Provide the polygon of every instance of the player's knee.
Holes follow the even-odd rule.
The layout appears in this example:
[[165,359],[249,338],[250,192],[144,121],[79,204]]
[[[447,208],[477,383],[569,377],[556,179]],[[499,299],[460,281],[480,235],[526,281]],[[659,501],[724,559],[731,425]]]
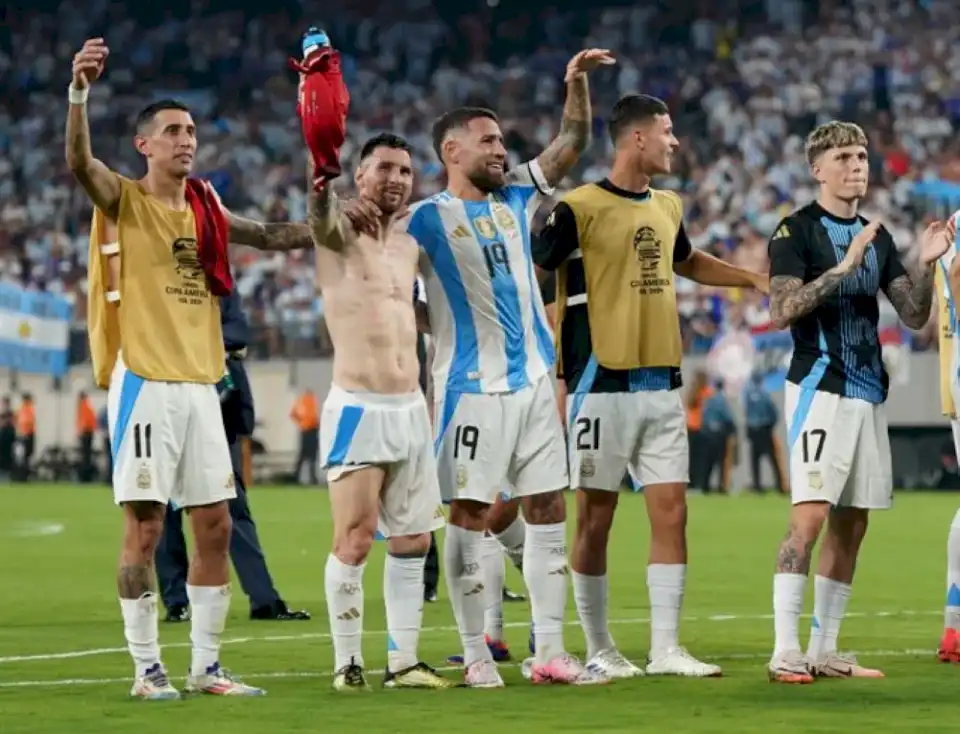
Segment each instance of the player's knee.
[[482,532],[487,529],[487,515],[490,508],[486,504],[472,500],[463,500],[459,499],[451,501],[449,511],[448,522],[452,525],[467,530]]
[[528,523],[536,525],[562,523],[566,518],[566,507],[563,492],[559,491],[552,491],[524,497],[522,502],[525,519]]
[[196,542],[196,552],[201,556],[209,554],[224,555],[228,552],[232,527],[232,522],[226,501],[214,505],[192,508],[190,512],[190,518]]
[[[376,521],[372,522],[360,522],[352,524],[334,533],[333,555],[345,564],[356,566],[365,562],[371,550],[375,540],[376,528]],[[388,541],[392,550],[394,541],[400,540],[392,538]],[[429,537],[428,535],[427,547],[429,548]]]
[[792,507],[790,518],[791,533],[799,542],[808,543],[816,541],[830,513],[831,505],[826,502],[807,502],[797,504]]
[[395,556],[426,556],[429,550],[431,543],[430,533],[423,533],[415,535],[391,537],[387,541],[387,549],[389,554]]
[[125,523],[124,540],[125,549],[141,554],[147,558],[151,558],[157,547],[163,532],[166,507],[157,503],[149,502],[137,502],[124,504]]
[[687,514],[686,491],[684,485],[662,485],[646,487],[644,492],[647,503],[649,521],[654,532],[681,532],[685,530],[687,521]]
[[501,498],[487,511],[487,529],[491,532],[497,534],[502,532],[509,528],[518,517],[520,504],[519,499],[504,500]]
[[856,508],[837,508],[829,514],[828,531],[833,536],[844,546],[850,548],[858,548],[866,534],[869,522],[869,514],[867,510]]
[[588,542],[592,540],[605,541],[609,534],[618,502],[618,493],[595,490],[578,490],[577,495],[577,514],[576,533],[583,540]]

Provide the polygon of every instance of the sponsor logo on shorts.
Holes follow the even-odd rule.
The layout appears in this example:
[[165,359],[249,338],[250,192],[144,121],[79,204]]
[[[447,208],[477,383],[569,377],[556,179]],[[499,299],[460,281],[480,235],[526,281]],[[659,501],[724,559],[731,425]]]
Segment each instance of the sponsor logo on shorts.
[[137,476],[136,481],[138,489],[145,490],[150,488],[152,484],[152,478],[148,466],[145,464],[141,464]]
[[231,471],[226,480],[224,487],[227,489],[231,489],[235,488],[235,481],[233,472]]
[[587,478],[595,476],[596,469],[594,460],[592,456],[586,456],[581,459],[580,470],[580,476]]

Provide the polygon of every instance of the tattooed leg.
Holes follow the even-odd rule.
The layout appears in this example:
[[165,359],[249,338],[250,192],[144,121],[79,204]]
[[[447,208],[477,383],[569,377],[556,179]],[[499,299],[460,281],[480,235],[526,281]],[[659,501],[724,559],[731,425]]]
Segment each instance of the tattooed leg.
[[157,600],[155,591],[154,556],[163,528],[165,505],[149,502],[124,503],[125,531],[117,578],[117,584],[128,649],[134,661],[136,681],[132,694],[144,698],[169,698],[177,695],[164,676],[160,659]]
[[785,666],[790,667],[793,653],[800,654],[799,621],[803,605],[805,588],[815,544],[829,512],[830,505],[824,502],[795,504],[792,509],[789,528],[781,543],[777,557],[774,579],[774,614],[776,639],[774,657],[771,663],[772,674],[780,675]]

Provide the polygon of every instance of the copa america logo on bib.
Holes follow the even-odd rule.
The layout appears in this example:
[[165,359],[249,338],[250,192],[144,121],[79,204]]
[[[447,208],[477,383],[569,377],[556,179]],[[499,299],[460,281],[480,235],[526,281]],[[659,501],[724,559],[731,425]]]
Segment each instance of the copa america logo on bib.
[[733,393],[739,392],[749,379],[754,369],[756,352],[752,338],[748,332],[741,330],[727,331],[712,346],[707,356],[706,363],[707,372],[711,379],[723,381],[725,390]]

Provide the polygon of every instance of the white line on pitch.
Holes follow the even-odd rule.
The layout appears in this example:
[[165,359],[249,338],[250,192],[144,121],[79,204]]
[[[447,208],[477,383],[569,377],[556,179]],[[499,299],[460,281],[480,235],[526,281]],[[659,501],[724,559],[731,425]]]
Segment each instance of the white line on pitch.
[[[0,664],[69,659],[115,654],[124,654],[128,652],[126,647],[88,649],[55,653],[28,654],[0,657]],[[330,638],[330,634],[324,632],[290,635],[275,635],[228,638],[222,641],[222,645],[247,644],[254,642],[295,642],[309,640],[324,640]],[[742,615],[732,614],[720,614],[704,616],[689,616],[682,618],[685,623],[697,622],[759,621],[772,619],[773,614]],[[848,612],[844,618],[856,618],[943,615],[942,610],[932,611],[905,611],[857,612]],[[608,620],[610,625],[633,625],[649,623],[649,617],[616,619]],[[423,627],[422,634],[442,632],[457,632],[456,626]],[[174,642],[161,645],[166,649],[192,647],[190,642]],[[504,624],[504,628],[517,628],[530,626],[528,622],[512,622]],[[386,635],[386,630],[365,630],[363,635]],[[568,621],[566,626],[578,626],[580,622]]]
[[[67,679],[33,680],[0,682],[0,690],[36,687],[58,687],[76,685],[100,685],[129,683],[130,678],[75,678]],[[332,677],[332,672],[314,672],[280,671],[265,673],[252,673],[242,677],[247,680],[286,679],[320,679]],[[933,651],[929,649],[905,649],[901,650],[873,650],[853,651],[854,655],[877,658],[933,657]],[[740,660],[767,660],[770,653],[732,653],[704,657],[709,661]],[[439,672],[453,672],[462,670],[462,666],[443,666],[435,669]],[[518,663],[499,663],[500,667],[518,667]],[[382,677],[382,673],[375,671],[369,671],[370,677]],[[184,677],[172,677],[172,680],[183,681]]]

